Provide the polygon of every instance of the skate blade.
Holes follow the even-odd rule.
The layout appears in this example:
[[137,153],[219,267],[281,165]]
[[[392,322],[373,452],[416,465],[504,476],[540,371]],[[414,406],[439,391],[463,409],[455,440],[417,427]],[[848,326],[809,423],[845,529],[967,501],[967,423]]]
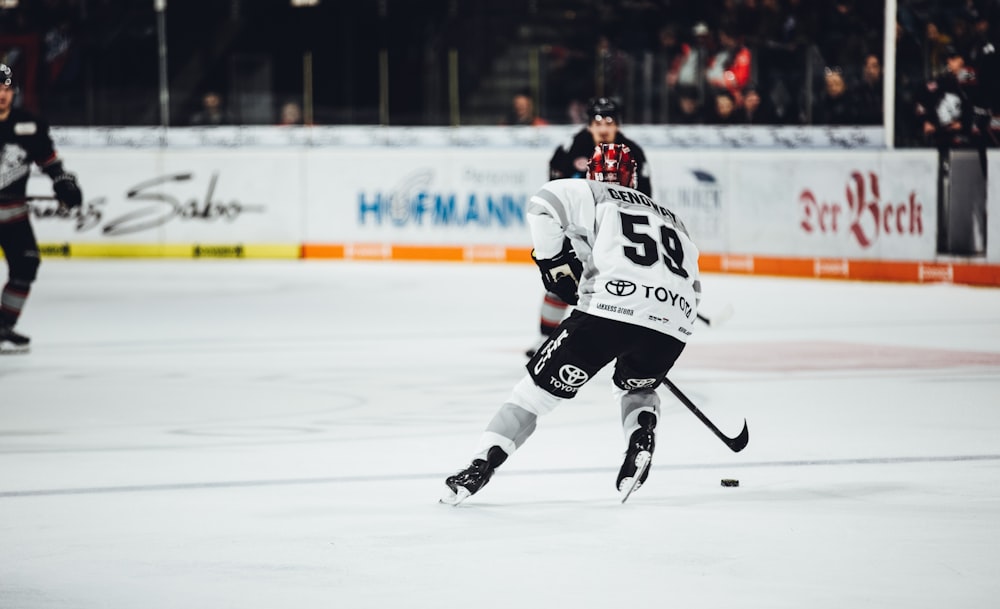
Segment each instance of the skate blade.
[[24,354],[30,352],[30,346],[1,345],[0,348],[0,355],[9,355]]
[[641,451],[636,455],[635,464],[637,468],[634,476],[623,478],[619,488],[621,496],[621,503],[624,504],[633,492],[642,486],[642,478],[649,466],[651,461],[651,453],[647,451]]
[[457,491],[453,490],[449,487],[446,492],[446,494],[439,499],[439,503],[456,506],[458,505],[471,496],[471,493],[463,487],[458,487]]

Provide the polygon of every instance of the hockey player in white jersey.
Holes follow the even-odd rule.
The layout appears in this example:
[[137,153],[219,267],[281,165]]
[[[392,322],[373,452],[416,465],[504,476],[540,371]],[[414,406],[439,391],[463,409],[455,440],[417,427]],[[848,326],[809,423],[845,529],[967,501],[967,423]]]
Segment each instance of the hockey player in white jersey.
[[679,217],[635,188],[636,171],[629,147],[621,144],[602,144],[596,147],[585,179],[559,179],[547,183],[529,200],[528,222],[534,247],[532,255],[539,268],[544,286],[576,307],[527,363],[527,373],[493,417],[476,446],[470,466],[446,479],[445,503],[458,504],[482,489],[497,470],[535,431],[537,419],[573,397],[586,382],[611,361],[615,361],[612,392],[619,407],[626,445],[625,457],[614,484],[624,500],[646,480],[654,448],[660,400],[656,390],[682,352],[695,324],[700,293],[698,251]]

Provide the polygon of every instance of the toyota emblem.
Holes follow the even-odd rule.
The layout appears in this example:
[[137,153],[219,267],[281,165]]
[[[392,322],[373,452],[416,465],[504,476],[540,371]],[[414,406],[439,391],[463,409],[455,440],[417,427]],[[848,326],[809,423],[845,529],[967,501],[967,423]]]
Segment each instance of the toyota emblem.
[[636,292],[637,286],[632,282],[624,280],[611,280],[606,283],[606,289],[609,294],[620,297],[628,296]]
[[559,371],[559,377],[564,383],[572,387],[577,387],[581,386],[589,380],[589,376],[584,370],[572,365],[568,364],[561,367]]

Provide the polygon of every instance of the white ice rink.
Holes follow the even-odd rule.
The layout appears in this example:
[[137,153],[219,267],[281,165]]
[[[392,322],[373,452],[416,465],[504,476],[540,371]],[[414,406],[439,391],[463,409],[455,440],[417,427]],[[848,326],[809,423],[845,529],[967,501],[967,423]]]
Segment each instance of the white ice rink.
[[[732,304],[737,314],[721,328],[700,327],[670,377],[726,432],[735,436],[746,417],[752,437],[746,450],[734,455],[667,392],[649,482],[622,506],[613,486],[625,442],[604,371],[573,400],[540,421],[538,431],[482,492],[457,508],[437,504],[445,476],[465,466],[481,430],[524,371],[522,350],[534,340],[541,289],[533,266],[316,262],[46,260],[18,329],[33,337],[31,354],[0,357],[0,609],[131,609],[586,608],[996,608],[1000,600],[1000,290],[941,285],[883,284],[705,275],[704,314]],[[720,478],[739,478],[740,488],[721,488]]]

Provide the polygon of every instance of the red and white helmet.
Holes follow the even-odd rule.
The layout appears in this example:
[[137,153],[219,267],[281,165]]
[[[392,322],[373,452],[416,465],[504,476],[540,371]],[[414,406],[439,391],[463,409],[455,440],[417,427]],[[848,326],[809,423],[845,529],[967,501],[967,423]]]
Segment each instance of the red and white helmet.
[[603,182],[618,184],[632,188],[637,188],[637,164],[631,153],[630,148],[623,144],[600,144],[595,147],[594,152],[588,164],[587,179]]

